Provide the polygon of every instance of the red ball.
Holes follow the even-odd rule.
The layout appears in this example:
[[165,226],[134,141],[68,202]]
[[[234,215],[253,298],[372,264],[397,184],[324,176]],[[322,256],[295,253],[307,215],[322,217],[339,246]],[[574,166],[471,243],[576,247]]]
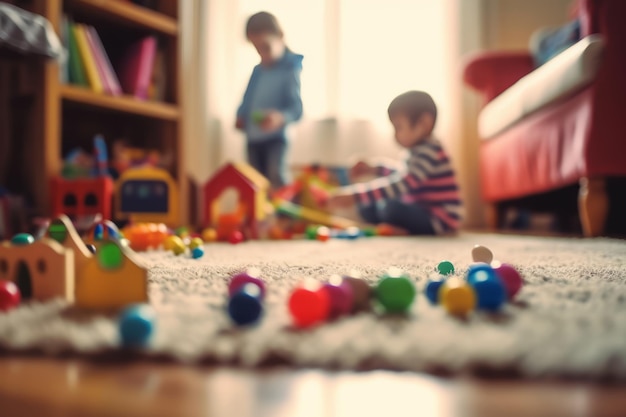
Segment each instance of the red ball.
[[307,282],[294,289],[288,301],[288,307],[293,319],[294,323],[297,327],[308,327],[314,325],[327,319],[330,312],[330,298],[326,289],[322,287],[319,283],[313,282]]
[[260,277],[260,272],[256,269],[252,268],[246,271],[236,274],[231,277],[228,287],[229,296],[233,295],[237,292],[245,285],[249,283],[256,284],[259,288],[261,293],[261,297],[264,297],[266,291],[264,281]]
[[317,240],[320,241],[325,242],[329,240],[331,235],[330,230],[329,228],[322,226],[317,229],[316,236]]
[[244,237],[242,232],[240,231],[234,231],[230,234],[229,238],[229,242],[232,244],[236,244],[240,243],[244,241]]
[[504,263],[494,263],[493,269],[496,274],[500,279],[505,289],[508,299],[512,300],[519,291],[523,285],[523,281],[519,273],[512,265]]
[[0,281],[0,311],[8,311],[16,307],[20,304],[21,300],[21,294],[18,287],[14,283],[10,281]]

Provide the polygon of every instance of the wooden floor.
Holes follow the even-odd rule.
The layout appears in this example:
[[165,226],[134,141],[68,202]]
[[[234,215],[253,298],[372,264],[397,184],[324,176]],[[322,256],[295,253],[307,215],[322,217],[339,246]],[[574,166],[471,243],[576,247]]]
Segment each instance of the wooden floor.
[[426,375],[377,371],[360,373],[278,369],[255,371],[229,368],[197,367],[139,362],[127,363],[93,363],[77,360],[58,360],[27,357],[0,357],[0,417],[59,417],[63,416],[96,417],[124,416],[173,417],[197,416],[224,417],[272,416],[282,417],[399,416],[440,417],[461,416],[465,417],[568,416],[626,416],[626,385],[597,385],[580,382],[528,382],[509,380],[444,379]]

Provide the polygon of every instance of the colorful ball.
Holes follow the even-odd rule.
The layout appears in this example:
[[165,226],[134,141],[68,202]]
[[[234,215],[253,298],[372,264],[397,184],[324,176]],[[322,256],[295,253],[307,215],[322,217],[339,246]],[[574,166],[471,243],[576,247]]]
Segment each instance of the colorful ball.
[[191,255],[193,259],[198,259],[204,256],[204,249],[201,247],[196,247],[191,250]]
[[383,275],[377,285],[376,292],[376,296],[378,301],[385,311],[391,313],[402,313],[407,311],[411,306],[414,300],[416,292],[415,287],[410,278],[401,271],[394,268]]
[[354,296],[352,288],[349,283],[345,282],[340,275],[333,275],[323,286],[328,293],[330,300],[330,318],[336,318],[340,316],[349,314],[352,310],[353,306]]
[[29,245],[33,243],[34,243],[35,239],[34,238],[31,234],[25,233],[18,233],[20,234],[16,234],[11,240],[12,245]]
[[447,280],[440,288],[438,297],[439,303],[443,305],[447,312],[454,315],[465,315],[472,311],[476,306],[476,296],[473,288],[462,280],[454,277]]
[[352,313],[360,311],[368,311],[371,307],[371,302],[373,293],[372,288],[367,281],[359,277],[359,274],[355,273],[351,273],[350,275],[345,275],[342,277],[344,282],[351,287],[353,296]]
[[445,279],[429,279],[426,284],[424,292],[427,298],[431,304],[437,304],[439,301],[439,293],[441,286],[445,283]]
[[331,235],[330,229],[328,227],[322,226],[317,229],[316,235],[316,239],[319,241],[325,242],[329,240]]
[[376,236],[376,228],[372,227],[367,227],[363,229],[362,228],[363,236],[367,237],[371,237]]
[[262,300],[263,296],[260,287],[252,283],[247,283],[237,290],[238,291],[231,296],[228,303],[228,313],[232,320],[238,325],[247,325],[257,322],[263,311]]
[[497,263],[493,263],[493,267],[494,271],[504,286],[508,299],[512,300],[523,286],[523,281],[521,276],[519,272],[513,266],[509,264],[496,262]]
[[176,242],[172,248],[172,252],[177,256],[185,253],[187,249],[186,245],[185,244],[181,239],[180,242]]
[[234,244],[238,244],[244,241],[244,237],[242,232],[237,230],[235,231],[233,231],[229,236],[229,243]]
[[480,277],[476,279],[470,284],[475,290],[478,300],[478,308],[484,310],[495,311],[499,310],[506,301],[507,300],[505,287],[498,277]]
[[149,344],[154,331],[156,319],[156,315],[152,307],[146,304],[139,304],[128,307],[121,312],[119,319],[119,332],[122,345],[128,347],[144,347]]
[[472,250],[472,258],[474,262],[483,262],[489,264],[493,259],[493,254],[490,249],[484,246],[480,245],[475,245]]
[[168,237],[164,240],[163,245],[164,249],[169,251],[174,250],[175,247],[180,246],[184,246],[184,242],[183,241],[179,236],[173,235]]
[[21,299],[21,293],[19,289],[13,282],[9,281],[0,280],[0,311],[8,311],[20,305]]
[[318,282],[307,280],[293,290],[289,298],[288,307],[295,326],[300,327],[309,327],[322,322],[327,319],[330,312],[330,298],[328,292]]
[[200,247],[204,245],[204,241],[200,238],[199,237],[195,237],[191,239],[189,243],[189,248],[193,250],[194,249]]
[[260,275],[260,270],[255,268],[251,268],[247,270],[247,271],[235,274],[231,278],[228,285],[228,290],[229,296],[231,296],[241,289],[245,284],[251,283],[259,287],[261,293],[261,297],[264,297],[266,292],[265,284]]
[[317,237],[317,231],[319,227],[319,226],[314,225],[310,225],[309,227],[308,225],[305,231],[306,238],[310,240],[315,240]]
[[454,274],[455,270],[454,266],[450,261],[444,260],[439,263],[437,267],[437,271],[442,275],[450,275]]
[[483,263],[476,263],[469,266],[466,276],[467,282],[471,285],[474,281],[482,279],[496,279],[496,274],[491,265]]
[[216,241],[218,236],[216,230],[211,228],[207,228],[202,231],[201,235],[202,239],[206,242],[214,242]]

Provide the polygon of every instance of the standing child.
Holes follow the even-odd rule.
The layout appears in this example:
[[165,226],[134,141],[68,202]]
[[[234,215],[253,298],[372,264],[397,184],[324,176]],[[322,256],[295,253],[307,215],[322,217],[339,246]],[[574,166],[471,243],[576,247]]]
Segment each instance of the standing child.
[[409,91],[395,98],[388,107],[388,114],[395,131],[395,139],[399,145],[409,150],[409,156],[401,170],[360,161],[351,168],[352,178],[364,175],[378,175],[377,179],[340,188],[331,195],[328,201],[329,208],[343,208],[355,205],[364,221],[371,224],[385,224],[414,235],[421,234],[433,235],[456,231],[460,224],[462,207],[454,173],[447,155],[439,142],[432,135],[437,115],[437,108],[431,96],[422,91]]
[[300,119],[302,115],[301,85],[300,78],[303,56],[290,51],[285,44],[283,32],[275,16],[266,12],[259,12],[249,18],[246,27],[246,35],[259,54],[261,61],[253,70],[241,104],[238,109],[236,127],[244,131],[247,139],[247,154],[249,163],[261,173],[268,178],[273,189],[280,188],[289,182],[286,158],[288,143],[286,129],[289,124]]

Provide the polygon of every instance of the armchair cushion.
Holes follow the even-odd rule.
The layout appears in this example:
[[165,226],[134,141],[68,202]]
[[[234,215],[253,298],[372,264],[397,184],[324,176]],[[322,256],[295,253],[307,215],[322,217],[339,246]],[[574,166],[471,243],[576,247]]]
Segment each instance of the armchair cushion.
[[562,98],[572,95],[591,83],[595,77],[599,67],[604,43],[601,35],[590,35],[561,53],[543,65],[522,78],[504,92],[486,105],[480,114],[478,123],[479,133],[483,139],[491,138],[530,114]]

